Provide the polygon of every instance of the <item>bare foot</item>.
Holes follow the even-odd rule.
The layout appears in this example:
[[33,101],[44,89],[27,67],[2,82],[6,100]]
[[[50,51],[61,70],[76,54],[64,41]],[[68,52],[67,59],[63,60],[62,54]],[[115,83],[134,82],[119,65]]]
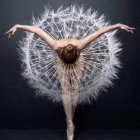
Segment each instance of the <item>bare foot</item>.
[[74,138],[74,131],[75,127],[72,120],[67,120],[66,118],[67,124],[67,140],[73,140]]

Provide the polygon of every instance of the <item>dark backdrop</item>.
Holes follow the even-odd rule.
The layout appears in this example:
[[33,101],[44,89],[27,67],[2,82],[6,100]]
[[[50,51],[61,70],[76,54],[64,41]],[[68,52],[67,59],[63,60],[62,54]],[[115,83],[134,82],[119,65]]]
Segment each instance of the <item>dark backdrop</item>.
[[26,128],[24,127],[32,128],[36,127],[45,128],[65,128],[65,116],[62,105],[58,104],[54,104],[46,98],[39,97],[34,94],[35,91],[28,86],[26,79],[23,79],[20,74],[21,71],[19,57],[16,50],[18,47],[17,41],[18,41],[25,36],[25,31],[18,30],[14,36],[9,40],[4,34],[10,27],[16,24],[25,24],[29,25],[33,14],[36,17],[40,16],[40,14],[44,12],[44,6],[50,5],[53,9],[57,9],[59,6],[63,5],[66,7],[77,2],[77,4],[84,4],[87,8],[91,7],[99,11],[100,14],[104,13],[109,21],[110,19],[113,24],[120,22],[136,27],[137,29],[133,35],[124,31],[119,30],[117,35],[120,39],[123,44],[123,51],[120,57],[123,64],[123,67],[119,73],[119,79],[114,80],[114,87],[108,88],[107,94],[102,94],[95,103],[94,99],[92,105],[87,105],[81,106],[80,104],[77,108],[75,116],[75,121],[77,127],[84,128],[140,128],[140,90],[139,92],[140,84],[140,44],[139,40],[140,22],[140,16],[138,8],[140,7],[138,0],[95,0],[78,0],[77,1],[55,0],[0,0],[0,128]]

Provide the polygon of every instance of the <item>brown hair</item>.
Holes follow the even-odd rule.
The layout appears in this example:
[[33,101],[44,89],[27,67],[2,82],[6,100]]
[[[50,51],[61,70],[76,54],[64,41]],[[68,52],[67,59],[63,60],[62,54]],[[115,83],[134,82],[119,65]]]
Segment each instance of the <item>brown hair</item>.
[[80,54],[77,48],[75,47],[77,46],[74,46],[71,44],[68,45],[63,47],[61,51],[61,55],[60,53],[61,58],[65,63],[69,64],[73,63],[78,59]]

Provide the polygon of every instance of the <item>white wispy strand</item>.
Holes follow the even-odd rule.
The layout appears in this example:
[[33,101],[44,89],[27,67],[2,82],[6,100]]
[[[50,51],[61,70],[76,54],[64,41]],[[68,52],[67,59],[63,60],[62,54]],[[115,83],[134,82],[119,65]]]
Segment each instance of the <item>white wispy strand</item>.
[[[74,91],[71,90],[70,87],[74,89],[75,91],[79,90],[79,99],[77,104],[91,103],[92,98],[96,99],[101,92],[102,91],[106,91],[106,88],[113,85],[112,80],[117,78],[117,74],[118,70],[121,66],[118,56],[121,51],[121,45],[120,41],[116,37],[116,30],[104,34],[94,41],[89,44],[82,52],[78,61],[74,64],[70,66],[65,65],[64,63],[60,61],[56,53],[51,49],[47,43],[42,40],[36,35],[30,32],[26,32],[26,37],[22,39],[19,43],[20,48],[19,50],[20,57],[22,64],[22,73],[23,77],[27,78],[30,86],[36,89],[36,94],[44,96],[48,96],[48,98],[54,102],[60,102],[62,99],[62,89],[60,84],[59,77],[57,72],[57,68],[62,70],[63,83],[67,82],[68,88],[69,88],[68,93],[74,95]],[[80,39],[98,30],[105,26],[110,25],[110,23],[106,21],[104,15],[99,16],[97,11],[93,11],[91,8],[86,10],[84,6],[72,5],[66,8],[60,7],[55,11],[49,8],[45,8],[44,12],[40,18],[32,18],[32,24],[41,28],[45,31],[51,36],[55,39],[68,38],[75,38]],[[68,77],[72,81],[72,85],[68,85]],[[76,84],[78,84],[80,88],[76,89]],[[84,69],[81,65],[84,63]],[[79,74],[81,77],[79,78]]]

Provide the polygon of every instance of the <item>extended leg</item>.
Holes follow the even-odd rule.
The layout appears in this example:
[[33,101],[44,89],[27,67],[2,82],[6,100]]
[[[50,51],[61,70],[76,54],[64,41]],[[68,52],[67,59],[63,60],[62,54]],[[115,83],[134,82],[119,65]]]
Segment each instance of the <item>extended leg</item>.
[[69,119],[73,120],[73,113],[72,115],[73,111],[72,100],[71,96],[67,95],[63,93],[62,94],[62,100],[64,109],[67,119]]
[[64,91],[63,91],[62,95],[62,99],[64,110],[66,115],[67,129],[67,139],[69,140],[73,140],[74,135],[74,131],[73,116],[73,110],[72,99],[70,95],[66,95]]
[[68,89],[67,89],[65,84],[66,84],[67,81],[64,80],[68,78],[64,77],[66,75],[63,75],[64,70],[63,66],[63,62],[62,64],[61,62],[58,58],[57,67],[57,71],[59,80],[61,85],[62,91],[62,101],[64,109],[65,115],[66,115],[67,129],[67,140],[73,140],[74,135],[74,131],[73,116],[73,112],[72,99],[70,95],[67,95],[68,91]]

